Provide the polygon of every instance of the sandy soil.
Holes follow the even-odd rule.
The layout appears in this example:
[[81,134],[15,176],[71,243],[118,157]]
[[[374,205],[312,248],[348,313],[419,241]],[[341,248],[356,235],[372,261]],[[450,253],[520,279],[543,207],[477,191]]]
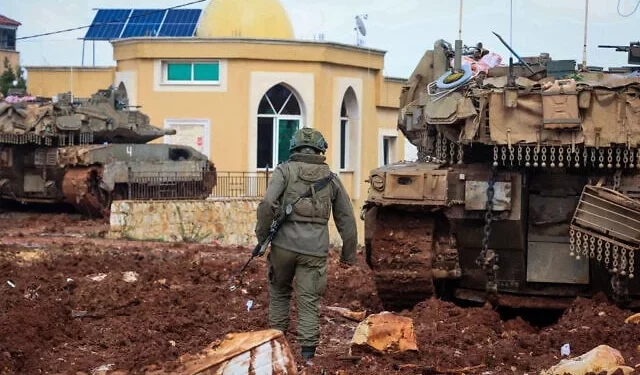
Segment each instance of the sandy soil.
[[[90,374],[99,366],[110,365],[111,372],[140,374],[149,369],[173,368],[179,355],[196,352],[231,332],[267,329],[267,294],[264,259],[255,260],[249,268],[242,287],[232,292],[228,289],[230,276],[241,267],[249,253],[249,249],[186,244],[104,240],[107,222],[84,219],[76,215],[20,212],[0,214],[0,374]],[[360,253],[358,266],[345,270],[337,266],[337,252],[331,251],[328,288],[322,306],[322,342],[311,374],[413,374],[432,373],[429,369],[454,369],[469,366],[483,366],[466,373],[483,374],[536,374],[560,361],[560,347],[568,342],[574,354],[579,355],[600,344],[607,344],[621,351],[630,367],[640,364],[640,325],[623,324],[631,312],[619,309],[602,298],[576,300],[557,322],[542,328],[532,326],[520,318],[505,321],[490,307],[463,308],[448,302],[428,300],[401,314],[414,318],[419,353],[387,356],[368,355],[358,359],[348,359],[349,342],[357,324],[339,316],[326,308],[332,305],[377,312],[383,309],[376,295],[373,279]],[[295,335],[295,300],[292,309],[293,324],[287,336],[295,355],[299,358]],[[253,307],[247,312],[248,300],[253,300]]]

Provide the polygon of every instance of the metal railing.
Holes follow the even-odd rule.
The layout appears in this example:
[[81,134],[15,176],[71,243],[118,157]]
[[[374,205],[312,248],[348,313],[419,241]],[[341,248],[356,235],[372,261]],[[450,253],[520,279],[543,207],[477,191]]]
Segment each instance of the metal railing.
[[211,194],[212,197],[234,197],[253,198],[262,197],[265,193],[270,175],[270,169],[256,172],[217,172],[217,183]]
[[153,199],[161,200],[166,199],[201,199],[207,197],[215,181],[215,176],[213,172],[203,169],[199,171],[183,172],[136,172],[135,175],[130,172],[129,181],[126,185],[126,191],[121,192],[126,199],[140,200]]

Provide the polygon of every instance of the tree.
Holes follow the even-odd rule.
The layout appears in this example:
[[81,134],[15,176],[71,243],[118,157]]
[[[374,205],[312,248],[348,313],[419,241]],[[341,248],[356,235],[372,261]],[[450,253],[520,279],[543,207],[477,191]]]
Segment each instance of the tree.
[[[0,91],[5,97],[9,89],[14,88],[19,88],[26,89],[26,81],[23,76],[23,71],[18,64],[15,69],[11,66],[9,61],[7,57],[5,57],[4,64],[5,71],[0,75]],[[14,81],[16,81],[16,85],[14,87]]]

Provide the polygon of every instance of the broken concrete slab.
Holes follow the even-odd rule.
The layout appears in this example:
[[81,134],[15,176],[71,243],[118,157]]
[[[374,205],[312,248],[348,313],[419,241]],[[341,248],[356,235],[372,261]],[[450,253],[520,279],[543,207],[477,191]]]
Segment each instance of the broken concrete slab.
[[630,324],[628,323],[636,324],[640,324],[640,313],[637,313],[630,316],[626,319],[625,318],[625,323]]
[[173,372],[154,372],[146,374],[161,375],[177,374],[194,375],[237,375],[266,373],[274,375],[298,375],[296,364],[284,335],[281,331],[269,329],[261,331],[227,334],[223,340],[215,342],[198,354],[194,355],[185,355],[180,358],[181,366]]
[[588,373],[594,373],[599,374],[603,372],[607,374],[612,374],[619,369],[626,375],[630,374],[634,369],[625,365],[625,360],[619,351],[607,345],[601,345],[580,356],[574,358],[561,360],[558,364],[545,371],[541,371],[541,375],[563,375],[567,374],[576,375],[584,375]]
[[363,320],[366,316],[366,310],[362,311],[353,311],[349,309],[340,307],[332,306],[328,306],[327,309],[333,312],[337,313],[347,319],[359,322]]
[[357,326],[351,344],[351,353],[367,351],[372,351],[380,353],[393,353],[418,350],[415,335],[413,321],[411,318],[401,316],[388,312],[384,312],[369,316]]

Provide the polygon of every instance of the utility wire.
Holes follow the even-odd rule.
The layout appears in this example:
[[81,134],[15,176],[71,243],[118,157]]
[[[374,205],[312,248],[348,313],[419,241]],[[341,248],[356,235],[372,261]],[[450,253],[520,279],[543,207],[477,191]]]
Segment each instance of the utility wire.
[[640,0],[638,0],[634,8],[630,13],[626,14],[626,15],[621,12],[620,8],[622,0],[618,0],[617,11],[620,16],[624,17],[628,17],[632,15],[637,11],[640,6]]
[[145,16],[156,13],[165,12],[165,11],[182,7],[199,3],[206,1],[207,0],[197,0],[181,4],[171,7],[152,11],[142,14],[135,16],[116,19],[100,22],[94,23],[87,25],[71,28],[49,32],[45,33],[37,34],[16,38],[16,40],[22,40],[35,38],[43,36],[53,35],[62,33],[84,29],[95,25],[99,25],[111,23],[116,22],[125,22],[131,19]]

